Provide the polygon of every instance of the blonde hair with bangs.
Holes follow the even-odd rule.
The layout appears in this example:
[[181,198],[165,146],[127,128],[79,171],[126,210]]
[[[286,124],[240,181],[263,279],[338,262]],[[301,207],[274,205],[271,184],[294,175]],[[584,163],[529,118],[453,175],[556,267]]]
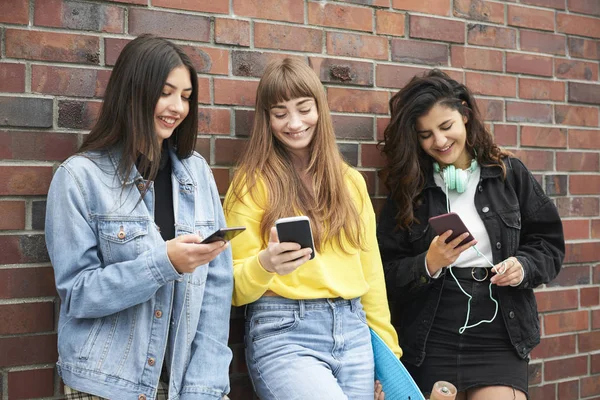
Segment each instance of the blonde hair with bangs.
[[[232,192],[236,199],[243,202],[243,197],[249,192],[253,200],[265,210],[260,229],[264,246],[268,241],[270,229],[278,218],[301,215],[310,217],[316,247],[318,251],[322,248],[325,239],[333,239],[346,253],[349,249],[343,247],[342,236],[353,249],[362,249],[360,216],[356,206],[350,199],[350,194],[345,182],[345,175],[349,167],[343,159],[338,148],[324,89],[317,75],[307,64],[293,57],[269,63],[258,85],[253,129],[249,142],[238,164],[238,169],[232,184]],[[312,191],[304,185],[292,162],[291,155],[271,131],[270,110],[273,105],[301,97],[314,98],[318,113],[318,120],[310,147],[310,160],[306,171],[312,185]],[[266,186],[267,197],[262,205],[254,188],[259,181]]]

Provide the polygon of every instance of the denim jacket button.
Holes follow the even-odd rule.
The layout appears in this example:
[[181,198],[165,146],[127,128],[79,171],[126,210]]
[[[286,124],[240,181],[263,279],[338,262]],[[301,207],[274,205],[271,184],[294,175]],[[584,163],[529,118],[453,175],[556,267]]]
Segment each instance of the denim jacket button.
[[155,364],[155,359],[151,357],[148,359],[148,363],[150,366],[154,366]]
[[144,187],[144,183],[141,182],[137,184],[137,187],[139,191],[143,191],[145,186]]
[[160,310],[156,310],[155,313],[155,317],[157,318],[161,318],[162,316],[162,311]]
[[515,315],[514,311],[510,311],[509,314],[509,318],[512,319],[516,316]]
[[497,242],[496,244],[496,248],[499,249],[501,249],[502,246],[500,242]]
[[478,191],[481,192],[483,191],[483,188],[480,184],[478,187]]
[[146,396],[144,394],[140,394],[138,397],[138,400],[146,400]]
[[487,213],[489,211],[489,207],[486,206],[482,208],[482,212],[485,213]]

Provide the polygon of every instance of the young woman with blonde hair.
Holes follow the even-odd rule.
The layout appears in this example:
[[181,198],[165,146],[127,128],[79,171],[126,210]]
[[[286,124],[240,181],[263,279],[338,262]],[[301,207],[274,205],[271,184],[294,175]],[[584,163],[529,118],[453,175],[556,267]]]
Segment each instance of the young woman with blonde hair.
[[[261,399],[373,399],[374,372],[369,327],[373,328],[400,357],[401,352],[392,326],[386,298],[383,271],[375,235],[375,216],[362,175],[345,163],[338,149],[323,86],[312,69],[302,61],[289,58],[269,64],[259,83],[253,131],[224,205],[228,225],[244,225],[249,231],[232,242],[234,262],[234,305],[246,305],[246,358],[254,387]],[[309,216],[317,254],[311,260],[311,250],[290,242],[279,242],[274,224],[277,219],[300,215]]]

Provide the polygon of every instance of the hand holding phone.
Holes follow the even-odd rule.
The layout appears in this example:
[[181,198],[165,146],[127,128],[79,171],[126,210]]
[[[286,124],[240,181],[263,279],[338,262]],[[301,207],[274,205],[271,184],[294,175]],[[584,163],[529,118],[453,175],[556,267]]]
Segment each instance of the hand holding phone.
[[477,243],[472,236],[460,218],[456,213],[450,213],[430,218],[429,222],[438,235],[431,243],[426,255],[426,262],[429,273],[433,275],[439,270],[444,267],[452,264],[456,261],[462,252],[473,246]]
[[300,244],[301,248],[310,248],[312,252],[310,257],[311,261],[315,256],[314,247],[314,243],[309,218],[305,216],[299,216],[297,217],[291,217],[278,219],[275,224],[280,242],[291,242]]
[[246,228],[242,226],[237,227],[228,227],[222,228],[216,231],[204,239],[201,243],[204,244],[211,243],[217,241],[223,241],[228,242],[238,235],[243,232]]

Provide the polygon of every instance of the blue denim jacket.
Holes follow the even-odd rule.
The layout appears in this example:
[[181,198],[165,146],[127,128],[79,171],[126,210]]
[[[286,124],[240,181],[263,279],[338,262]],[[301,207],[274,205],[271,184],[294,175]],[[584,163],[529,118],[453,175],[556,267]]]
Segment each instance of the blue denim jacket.
[[[233,354],[227,345],[233,280],[231,250],[227,250],[207,265],[200,266],[192,274],[178,274],[167,256],[166,246],[154,222],[154,193],[152,185],[141,201],[139,188],[145,182],[135,169],[125,180],[116,173],[121,152],[114,150],[73,156],[59,167],[52,181],[48,196],[46,223],[46,242],[55,273],[56,285],[61,301],[58,331],[58,371],[65,384],[77,390],[112,399],[155,399],[163,361],[170,372],[169,399],[221,399],[229,390],[228,369]],[[219,196],[210,168],[202,157],[195,153],[189,158],[180,160],[171,148],[174,216],[176,235],[197,233],[205,237],[225,224]]]

